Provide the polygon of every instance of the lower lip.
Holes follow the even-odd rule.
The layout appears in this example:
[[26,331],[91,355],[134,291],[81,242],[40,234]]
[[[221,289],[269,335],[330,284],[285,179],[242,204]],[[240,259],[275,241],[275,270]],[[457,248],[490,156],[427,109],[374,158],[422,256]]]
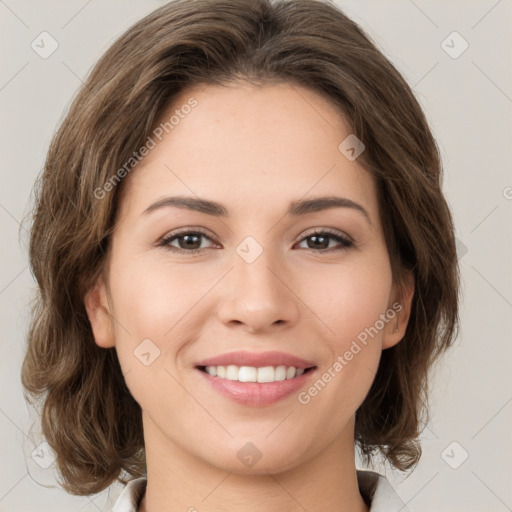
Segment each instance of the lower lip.
[[197,371],[208,381],[213,388],[225,396],[241,404],[255,407],[259,407],[271,405],[285,398],[299,390],[311,376],[316,372],[316,368],[308,371],[300,376],[282,381],[278,381],[267,383],[241,382],[213,376],[203,371],[196,368]]

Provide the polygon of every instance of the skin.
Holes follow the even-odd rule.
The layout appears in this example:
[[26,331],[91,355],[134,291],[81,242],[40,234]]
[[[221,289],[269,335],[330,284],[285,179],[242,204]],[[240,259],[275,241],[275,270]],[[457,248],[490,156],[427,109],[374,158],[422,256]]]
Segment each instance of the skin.
[[[295,511],[368,511],[357,486],[354,452],[354,415],[370,389],[383,350],[401,341],[409,316],[414,285],[401,297],[393,283],[389,257],[384,239],[373,178],[355,161],[348,160],[337,147],[351,132],[338,111],[324,98],[307,89],[283,83],[257,87],[241,82],[225,86],[196,87],[183,91],[163,118],[167,118],[192,96],[198,103],[126,179],[105,272],[84,299],[96,342],[101,348],[115,347],[129,389],[142,408],[148,475],[147,491],[138,511]],[[402,309],[398,316],[399,333],[393,333],[397,320],[390,321],[308,404],[300,404],[296,393],[267,407],[243,406],[215,392],[194,367],[202,359],[237,350],[286,352],[316,362],[318,379],[364,330],[372,325],[399,299]],[[354,208],[332,208],[295,218],[284,214],[290,201],[334,194],[354,200],[367,210],[371,223]],[[230,217],[220,218],[168,206],[144,215],[147,206],[170,195],[197,196],[223,203]],[[200,227],[210,236],[197,239],[198,254],[192,254],[182,237],[170,242],[179,254],[157,242],[176,229]],[[317,246],[310,238],[313,228],[329,228],[355,242],[348,249],[332,238]],[[248,235],[264,249],[259,258],[248,264],[235,250]],[[138,345],[148,337],[161,354],[147,367],[133,354]],[[263,456],[250,468],[242,463],[236,453],[250,441]]]

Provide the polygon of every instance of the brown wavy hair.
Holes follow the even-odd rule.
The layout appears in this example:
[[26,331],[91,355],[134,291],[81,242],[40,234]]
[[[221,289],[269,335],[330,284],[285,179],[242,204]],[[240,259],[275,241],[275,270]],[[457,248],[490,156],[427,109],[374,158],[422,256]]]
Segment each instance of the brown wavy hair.
[[414,293],[408,326],[401,342],[383,352],[378,371],[368,395],[356,413],[355,442],[367,463],[379,450],[393,466],[403,471],[412,468],[422,455],[418,437],[428,416],[428,374],[435,359],[454,342],[459,329],[458,306],[459,276],[453,221],[441,188],[443,170],[438,148],[422,110],[410,87],[372,39],[339,9],[325,0],[175,0],[157,9],[128,29],[101,57],[78,92],[51,143],[43,170],[34,186],[35,202],[31,218],[29,254],[31,269],[38,283],[21,375],[26,401],[41,405],[42,433],[55,452],[64,489],[80,496],[99,492],[114,482],[146,475],[141,409],[128,390],[114,348],[104,349],[95,344],[83,297],[103,270],[121,192],[127,177],[98,199],[96,191],[145,143],[155,124],[178,93],[192,85],[224,85],[241,79],[252,83],[284,82],[309,88],[331,101],[366,148],[357,161],[376,178],[380,213],[395,283],[403,286],[407,270],[414,276]]

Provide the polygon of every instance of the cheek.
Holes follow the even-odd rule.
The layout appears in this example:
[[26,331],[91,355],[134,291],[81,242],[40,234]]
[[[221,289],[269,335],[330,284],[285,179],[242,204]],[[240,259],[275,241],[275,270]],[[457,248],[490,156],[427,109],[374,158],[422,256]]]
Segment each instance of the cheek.
[[[197,317],[198,303],[212,285],[208,283],[207,276],[194,270],[189,266],[187,272],[176,264],[170,265],[161,259],[154,261],[149,257],[132,256],[124,259],[118,258],[111,268],[109,277],[111,290],[115,307],[113,311],[116,346],[119,361],[128,386],[135,399],[140,403],[145,403],[155,390],[165,387],[176,396],[180,393],[180,388],[172,378],[176,364],[176,359],[187,343],[173,343],[172,340],[193,340],[198,326]],[[211,276],[213,284],[218,276]]]
[[382,336],[385,329],[391,329],[394,311],[389,311],[388,307],[391,303],[392,277],[387,253],[375,251],[370,258],[352,259],[351,265],[339,266],[338,272],[334,272],[332,267],[325,269],[325,275],[316,274],[318,285],[308,287],[316,292],[308,295],[312,309],[317,313],[322,325],[326,326],[324,339],[330,355],[330,360],[319,376],[321,382],[304,397],[305,402],[321,394],[323,398],[318,400],[320,409],[334,403],[340,403],[338,411],[342,414],[348,410],[353,411],[361,404],[370,388],[376,374],[382,350]]
[[[380,315],[385,314],[391,299],[392,283],[391,270],[387,253],[381,247],[376,250],[347,258],[347,264],[331,265],[316,268],[314,273],[305,271],[304,275],[313,277],[304,278],[301,295],[306,298],[306,302],[316,314],[321,322],[327,329],[327,338],[332,340],[337,349],[344,351],[348,343],[373,326],[378,322]],[[381,322],[377,325],[382,328]]]
[[328,359],[320,370],[315,381],[299,395],[298,400],[304,407],[304,411],[313,411],[310,416],[311,425],[321,424],[327,438],[334,438],[362,403],[369,392],[377,372],[382,350],[382,331],[391,325],[381,321],[381,315],[385,315],[390,293],[390,277],[384,272],[361,274],[354,272],[346,274],[337,286],[330,284],[327,289],[331,301],[324,301],[318,309],[322,320],[330,329],[324,337],[324,347],[329,355]]
[[119,265],[111,275],[112,293],[116,297],[115,304],[115,312],[119,321],[123,320],[128,331],[139,337],[154,337],[158,343],[165,338],[169,337],[175,325],[179,322],[181,327],[181,318],[186,321],[186,312],[190,313],[207,288],[204,281],[197,272],[180,268],[179,264],[168,264],[161,260],[155,261],[151,258],[138,257],[127,261],[125,265]]

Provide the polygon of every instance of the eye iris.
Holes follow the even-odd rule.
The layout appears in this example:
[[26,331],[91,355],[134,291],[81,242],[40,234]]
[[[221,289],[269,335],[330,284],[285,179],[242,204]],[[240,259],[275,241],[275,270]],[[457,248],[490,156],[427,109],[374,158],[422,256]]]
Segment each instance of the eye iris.
[[308,237],[309,240],[318,241],[324,242],[325,243],[315,244],[310,244],[308,240],[308,247],[314,249],[323,248],[327,248],[329,244],[329,238],[328,236],[310,235],[312,236]]
[[[195,249],[200,247],[201,243],[200,244],[200,239],[202,235],[198,234],[185,234],[187,235],[182,235],[178,238],[179,242],[180,248],[191,249]],[[191,242],[193,244],[192,245],[187,242],[188,243],[182,244],[181,241],[183,240],[190,241],[191,239],[195,239],[195,241]]]

